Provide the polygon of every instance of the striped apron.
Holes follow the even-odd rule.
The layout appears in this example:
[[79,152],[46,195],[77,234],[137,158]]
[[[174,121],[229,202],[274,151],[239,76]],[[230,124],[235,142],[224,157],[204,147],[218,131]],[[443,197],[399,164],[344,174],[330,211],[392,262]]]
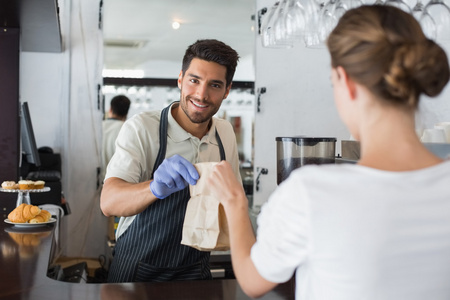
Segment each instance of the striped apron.
[[[190,199],[189,186],[184,189],[174,193],[164,199],[157,200],[136,216],[132,223],[119,238],[114,249],[114,257],[109,271],[108,282],[153,282],[177,280],[197,280],[212,279],[209,264],[210,252],[203,252],[181,244],[183,224],[188,200]],[[152,175],[165,158],[167,143],[167,134],[169,106],[162,110],[159,133],[160,141],[160,148],[154,166]],[[221,140],[216,129],[216,137],[219,147],[221,160],[225,160],[225,153]]]

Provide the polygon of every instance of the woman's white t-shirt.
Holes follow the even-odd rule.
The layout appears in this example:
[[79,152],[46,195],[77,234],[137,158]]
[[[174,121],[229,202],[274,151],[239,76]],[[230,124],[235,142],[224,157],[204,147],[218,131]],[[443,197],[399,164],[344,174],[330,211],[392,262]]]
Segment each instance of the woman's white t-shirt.
[[276,189],[262,209],[258,220],[257,243],[252,247],[251,257],[259,273],[267,280],[280,283],[288,280],[296,272],[296,299],[362,300],[367,299],[408,299],[450,299],[450,160],[438,165],[417,171],[405,172],[388,172],[351,164],[305,166],[292,172],[289,178]]

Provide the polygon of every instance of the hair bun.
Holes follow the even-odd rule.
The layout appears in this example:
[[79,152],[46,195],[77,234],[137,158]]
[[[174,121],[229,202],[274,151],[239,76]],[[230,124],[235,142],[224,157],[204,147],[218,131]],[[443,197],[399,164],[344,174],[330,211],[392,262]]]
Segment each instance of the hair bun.
[[450,71],[446,54],[443,49],[432,40],[426,39],[420,42],[410,43],[405,43],[397,46],[397,48],[394,52],[390,69],[387,73],[384,78],[387,84],[387,91],[392,97],[401,101],[401,99],[407,99],[409,105],[415,105],[418,96],[423,93],[431,97],[438,95],[443,89],[449,80]]
[[443,89],[448,82],[450,77],[450,70],[446,54],[442,48],[433,41],[428,39],[423,43],[416,45],[417,50],[411,52],[417,52],[419,56],[415,65],[414,73],[414,81],[420,88],[421,92],[431,97],[438,95]]

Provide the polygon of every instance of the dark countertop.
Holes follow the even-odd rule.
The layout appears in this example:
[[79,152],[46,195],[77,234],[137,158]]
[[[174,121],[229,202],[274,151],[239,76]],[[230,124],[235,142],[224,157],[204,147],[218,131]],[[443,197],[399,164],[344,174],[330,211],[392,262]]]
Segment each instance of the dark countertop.
[[[1,222],[0,227],[0,299],[14,300],[37,299],[54,300],[69,299],[106,299],[110,300],[121,299],[162,299],[166,300],[175,299],[212,299],[216,300],[251,299],[243,293],[236,280],[232,279],[219,279],[207,281],[196,281],[153,283],[130,283],[114,284],[72,283],[53,280],[46,275],[48,267],[51,263],[52,249],[54,244],[53,233],[53,225],[25,229]],[[260,299],[294,299],[294,283],[290,281],[277,287],[277,288]]]

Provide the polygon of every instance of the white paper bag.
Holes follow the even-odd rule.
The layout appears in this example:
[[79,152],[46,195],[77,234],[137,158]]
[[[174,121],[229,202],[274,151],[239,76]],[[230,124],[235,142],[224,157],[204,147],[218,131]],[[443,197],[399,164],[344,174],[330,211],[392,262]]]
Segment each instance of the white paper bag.
[[218,200],[211,195],[209,188],[207,184],[207,180],[216,162],[208,162],[206,163],[199,163],[195,165],[200,177],[196,185],[190,185],[190,190],[191,198],[188,203],[183,228],[182,239],[181,244],[193,247],[202,251],[213,251],[211,250],[223,251],[230,250],[228,225],[223,207]]

